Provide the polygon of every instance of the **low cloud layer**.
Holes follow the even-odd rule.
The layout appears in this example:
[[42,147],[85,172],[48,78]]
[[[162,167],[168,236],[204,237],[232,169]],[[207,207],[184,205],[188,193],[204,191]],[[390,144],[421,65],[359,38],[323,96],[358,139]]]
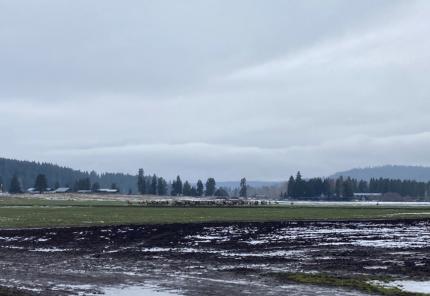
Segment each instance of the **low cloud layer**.
[[425,1],[324,1],[254,1],[189,1],[185,3],[166,1],[72,1],[0,1],[0,127],[2,131],[1,156],[53,162],[86,170],[134,172],[139,168],[171,178],[178,173],[191,180],[213,176],[220,180],[236,180],[245,175],[248,179],[283,180],[299,169],[307,176],[327,175],[337,171],[359,166],[394,164],[430,165],[430,118],[427,114],[430,107],[428,79],[430,72],[430,4]]

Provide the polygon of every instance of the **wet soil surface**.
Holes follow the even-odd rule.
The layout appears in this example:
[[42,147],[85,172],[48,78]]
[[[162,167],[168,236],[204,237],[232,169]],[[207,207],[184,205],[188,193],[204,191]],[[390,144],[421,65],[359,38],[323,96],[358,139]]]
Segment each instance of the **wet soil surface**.
[[272,223],[222,223],[158,225],[16,230],[0,230],[0,286],[20,288],[33,295],[102,295],[105,288],[119,286],[153,285],[172,291],[177,295],[365,295],[360,292],[331,288],[280,283],[264,274],[275,271],[296,272],[316,271],[342,275],[361,274],[375,276],[393,276],[400,279],[430,280],[430,221],[408,221],[345,222],[294,222]]

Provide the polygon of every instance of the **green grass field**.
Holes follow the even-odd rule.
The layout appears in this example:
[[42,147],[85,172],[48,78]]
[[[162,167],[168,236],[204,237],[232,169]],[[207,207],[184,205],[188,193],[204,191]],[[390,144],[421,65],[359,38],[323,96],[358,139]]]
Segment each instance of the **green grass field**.
[[250,207],[219,208],[215,207],[150,207],[128,206],[126,202],[118,201],[81,201],[30,199],[9,199],[0,201],[0,228],[48,227],[133,224],[164,223],[187,223],[210,222],[243,221],[277,221],[298,220],[381,219],[430,218],[430,208],[422,207],[407,207],[403,208],[397,207],[388,208],[384,207],[354,207],[338,206],[334,207],[298,206]]

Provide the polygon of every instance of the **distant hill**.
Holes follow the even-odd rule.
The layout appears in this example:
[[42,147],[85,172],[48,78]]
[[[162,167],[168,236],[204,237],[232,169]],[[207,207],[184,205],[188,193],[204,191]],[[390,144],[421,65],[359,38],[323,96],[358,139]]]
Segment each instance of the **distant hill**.
[[16,160],[12,159],[0,158],[0,179],[2,179],[6,190],[7,190],[13,175],[17,175],[20,181],[22,188],[26,189],[33,186],[37,175],[40,174],[44,174],[47,178],[49,187],[53,187],[57,182],[62,187],[72,187],[77,179],[90,178],[91,183],[98,182],[102,188],[110,188],[113,182],[119,187],[120,191],[126,193],[130,188],[133,192],[137,192],[137,177],[131,175],[119,173],[104,173],[99,175],[95,172],[85,172],[48,163],[44,163]]
[[408,180],[425,181],[425,182],[430,181],[430,167],[416,166],[387,165],[385,166],[372,167],[364,168],[357,168],[346,171],[336,173],[330,177],[336,178],[341,176],[348,177],[348,176],[356,179],[369,180],[372,178],[381,178],[379,177],[394,179]]

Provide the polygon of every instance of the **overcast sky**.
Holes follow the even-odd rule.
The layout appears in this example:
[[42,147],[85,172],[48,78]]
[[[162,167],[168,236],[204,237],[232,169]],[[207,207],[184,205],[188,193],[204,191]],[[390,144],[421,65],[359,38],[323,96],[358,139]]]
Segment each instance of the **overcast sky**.
[[430,165],[430,1],[361,0],[289,1],[219,1],[196,1],[22,0],[0,0],[0,152],[2,157],[53,162],[79,169],[135,173],[138,168],[170,178],[178,174],[191,180],[212,176],[219,180],[236,180],[243,176],[251,180],[283,180],[299,169],[307,177],[328,175],[339,170],[372,165],[391,164]]

